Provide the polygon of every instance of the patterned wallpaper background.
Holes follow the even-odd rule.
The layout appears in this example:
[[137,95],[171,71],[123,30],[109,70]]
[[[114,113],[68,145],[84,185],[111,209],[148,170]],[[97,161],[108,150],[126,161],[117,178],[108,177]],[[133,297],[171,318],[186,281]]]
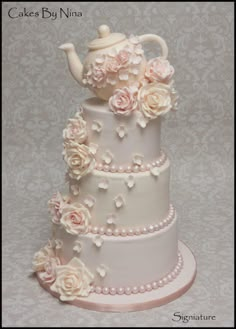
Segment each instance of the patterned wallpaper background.
[[[178,311],[188,315],[201,313],[216,316],[216,322],[191,321],[191,326],[217,325],[228,326],[233,324],[232,301],[233,269],[232,265],[233,223],[233,71],[233,2],[100,2],[4,2],[2,6],[3,38],[3,110],[2,114],[3,160],[3,326],[83,326],[170,326],[185,325],[171,321],[173,313]],[[81,58],[85,58],[87,42],[96,38],[96,29],[101,24],[108,24],[112,31],[138,35],[152,32],[163,37],[169,46],[169,59],[176,71],[175,76],[176,86],[180,95],[179,112],[168,115],[162,126],[162,144],[172,162],[171,198],[179,213],[179,237],[192,248],[197,258],[198,272],[195,284],[187,294],[170,304],[157,309],[129,314],[101,314],[60,304],[39,287],[35,279],[29,276],[32,256],[46,241],[50,233],[50,223],[47,211],[47,201],[56,190],[63,190],[65,167],[62,157],[62,131],[69,117],[74,114],[82,100],[91,94],[73,80],[67,68],[65,56],[57,47],[67,41],[74,43]],[[24,10],[41,11],[43,6],[55,11],[61,8],[82,12],[82,17],[58,18],[54,20],[32,17],[10,18],[7,13],[11,7],[16,7],[15,13]],[[152,45],[146,45],[147,58],[158,56],[159,50]]]

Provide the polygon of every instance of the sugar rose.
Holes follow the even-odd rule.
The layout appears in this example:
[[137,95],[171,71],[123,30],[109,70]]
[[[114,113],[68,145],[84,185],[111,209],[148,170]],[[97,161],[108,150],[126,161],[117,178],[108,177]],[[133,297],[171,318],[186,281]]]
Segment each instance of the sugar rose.
[[72,119],[69,119],[69,122],[67,126],[63,131],[63,136],[64,140],[72,139],[73,140],[79,143],[84,143],[87,138],[87,132],[86,125],[86,121],[84,120],[83,119],[81,115],[76,115],[76,117]]
[[72,234],[77,235],[77,234],[86,232],[91,216],[89,211],[84,205],[80,204],[71,204],[66,207],[63,210],[61,219],[61,223],[62,225],[69,234]]
[[61,192],[58,192],[53,195],[53,197],[48,201],[48,205],[49,211],[52,216],[52,222],[56,224],[59,224],[63,207],[69,202],[69,201],[68,197],[63,196],[59,193]]
[[95,65],[91,67],[87,73],[85,79],[87,83],[93,87],[102,88],[106,85],[107,73],[106,69],[100,65]]
[[55,254],[53,248],[49,247],[51,246],[46,245],[46,246],[42,248],[37,252],[35,254],[33,260],[33,271],[37,272],[40,271],[44,271],[44,267],[45,265],[50,259],[51,258],[55,257]]
[[153,83],[145,85],[139,90],[138,96],[139,104],[139,106],[141,111],[146,118],[150,119],[154,119],[158,117],[159,115],[167,113],[171,108],[172,106],[171,102],[172,103],[170,91],[170,87],[168,85],[160,83]]
[[147,63],[145,75],[148,78],[150,82],[154,82],[155,81],[157,82],[168,83],[171,79],[174,73],[174,67],[170,65],[169,61],[161,57],[157,57],[152,59]]
[[44,272],[42,276],[41,277],[43,281],[47,283],[51,283],[55,281],[56,277],[56,267],[60,265],[60,259],[57,257],[52,257],[54,258],[50,258],[44,265]]
[[94,279],[94,275],[92,274],[81,260],[77,258],[73,258],[67,265],[60,266],[56,268],[56,280],[50,288],[52,291],[57,292],[60,296],[60,301],[70,301],[74,300],[78,297],[88,296],[91,290],[91,284]]
[[75,141],[71,140],[67,143],[64,143],[64,148],[63,153],[64,159],[68,165],[69,169],[68,173],[70,177],[78,180],[83,176],[87,174],[93,170],[95,163],[95,161],[93,153],[88,146],[74,142]]
[[109,100],[109,104],[110,110],[116,114],[128,116],[137,108],[137,89],[135,88],[131,88],[125,87],[120,89],[116,89],[113,95],[114,96],[111,96]]
[[125,49],[120,50],[116,57],[119,64],[123,67],[127,66],[127,65],[129,62],[131,54],[131,51],[127,49],[123,48]]
[[115,58],[110,58],[106,61],[105,65],[107,73],[108,72],[115,73],[119,71],[117,70],[119,70],[121,66],[117,59]]

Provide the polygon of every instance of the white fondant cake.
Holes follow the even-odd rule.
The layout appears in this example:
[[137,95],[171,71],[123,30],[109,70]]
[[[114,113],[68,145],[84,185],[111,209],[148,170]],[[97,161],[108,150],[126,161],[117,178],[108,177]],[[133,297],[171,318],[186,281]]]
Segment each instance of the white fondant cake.
[[[62,300],[84,307],[100,310],[126,311],[156,306],[177,297],[189,287],[195,275],[195,263],[186,247],[178,247],[177,224],[177,217],[175,209],[170,203],[169,183],[170,179],[170,161],[161,147],[161,117],[171,110],[176,110],[177,98],[173,78],[174,69],[167,60],[167,48],[163,39],[154,35],[147,35],[126,39],[123,34],[110,34],[108,26],[100,26],[99,31],[100,38],[90,43],[90,49],[84,68],[76,55],[73,45],[67,44],[59,47],[67,52],[70,71],[79,83],[89,87],[99,98],[89,98],[81,104],[78,112],[69,121],[63,132],[63,156],[68,166],[67,181],[69,186],[67,195],[62,195],[58,191],[49,201],[49,209],[52,222],[52,234],[47,245],[34,255],[33,268],[43,286]],[[154,41],[160,43],[163,55],[146,62],[140,41]],[[134,294],[138,295],[136,304],[128,297]],[[151,294],[145,300],[143,306],[141,294]],[[185,264],[185,257],[191,265]],[[114,297],[106,299],[108,295]]]

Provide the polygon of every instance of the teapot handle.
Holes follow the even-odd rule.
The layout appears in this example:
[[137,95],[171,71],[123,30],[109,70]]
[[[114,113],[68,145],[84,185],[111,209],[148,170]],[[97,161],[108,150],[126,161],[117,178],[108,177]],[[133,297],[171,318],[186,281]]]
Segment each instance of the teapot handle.
[[158,43],[161,47],[162,54],[160,55],[165,59],[166,59],[168,55],[168,48],[166,43],[164,39],[163,40],[160,36],[153,34],[147,34],[139,36],[139,39],[141,43],[146,42],[154,42]]

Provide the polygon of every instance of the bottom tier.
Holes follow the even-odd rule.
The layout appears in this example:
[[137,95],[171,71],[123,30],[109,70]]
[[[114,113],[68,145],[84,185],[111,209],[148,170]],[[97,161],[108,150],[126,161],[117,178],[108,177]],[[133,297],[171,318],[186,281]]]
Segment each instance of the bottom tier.
[[148,232],[137,235],[116,236],[100,235],[91,233],[80,235],[72,235],[68,233],[63,229],[54,224],[54,229],[53,240],[60,241],[60,248],[57,249],[57,255],[60,259],[61,265],[66,265],[72,261],[76,263],[78,259],[82,262],[93,276],[93,285],[99,293],[100,287],[105,294],[109,290],[112,294],[119,293],[119,288],[128,291],[134,287],[140,287],[160,280],[175,270],[177,270],[171,274],[176,275],[180,267],[178,255],[177,220],[176,215],[158,231]]
[[[177,276],[171,277],[170,278],[168,283],[163,285],[158,284],[152,287],[150,291],[146,291],[142,292],[138,291],[134,294],[129,295],[125,294],[120,295],[118,294],[114,295],[108,294],[99,294],[92,291],[88,297],[80,297],[73,301],[66,301],[69,303],[79,307],[97,311],[114,312],[124,312],[144,310],[165,304],[177,298],[187,291],[191,287],[196,275],[196,261],[191,251],[183,243],[179,241],[178,245],[180,264],[181,262],[181,268]],[[55,297],[59,298],[59,294],[50,289],[51,284],[42,280],[42,272],[37,272],[37,275],[39,282],[43,288],[47,290]]]

